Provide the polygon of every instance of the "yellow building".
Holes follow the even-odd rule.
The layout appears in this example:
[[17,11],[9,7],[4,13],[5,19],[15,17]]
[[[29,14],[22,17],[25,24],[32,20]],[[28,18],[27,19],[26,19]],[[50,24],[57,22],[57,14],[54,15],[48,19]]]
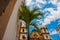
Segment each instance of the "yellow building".
[[43,40],[43,36],[39,34],[36,30],[33,30],[30,36],[30,40]]
[[28,35],[27,30],[25,24],[24,25],[21,21],[19,24],[20,26],[18,30],[18,40],[27,40],[28,39]]
[[45,27],[41,25],[40,28],[40,33],[39,33],[34,29],[31,34],[30,36],[30,40],[51,40],[49,33],[47,29],[46,27],[45,29]]
[[[41,25],[40,28],[40,32],[39,32],[36,30],[35,29],[33,30],[32,31],[29,37],[30,40],[52,40],[50,37],[49,33],[47,29],[48,28],[44,28],[46,27]],[[26,28],[26,26],[24,26],[21,22],[20,29],[20,34],[19,32],[20,35],[19,40],[28,40],[28,32]]]

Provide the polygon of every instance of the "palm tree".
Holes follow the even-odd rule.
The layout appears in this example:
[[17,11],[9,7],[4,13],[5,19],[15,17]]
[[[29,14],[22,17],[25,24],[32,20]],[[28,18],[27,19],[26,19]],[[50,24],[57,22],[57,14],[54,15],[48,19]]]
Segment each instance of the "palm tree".
[[[26,22],[26,26],[28,31],[28,40],[29,40],[29,25],[35,25],[30,23],[32,22],[31,21],[35,19],[38,19],[38,16],[43,16],[43,13],[41,12],[37,13],[36,11],[40,8],[36,8],[36,7],[32,10],[30,10],[27,6],[23,5],[22,4],[21,9],[20,7],[18,14],[19,12],[19,19],[21,19],[25,21]],[[35,26],[36,30],[37,29],[39,28]]]

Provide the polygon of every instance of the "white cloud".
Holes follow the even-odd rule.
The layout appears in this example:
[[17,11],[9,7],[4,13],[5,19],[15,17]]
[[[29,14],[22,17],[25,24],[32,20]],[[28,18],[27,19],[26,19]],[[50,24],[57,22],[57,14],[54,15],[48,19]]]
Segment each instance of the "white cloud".
[[58,1],[57,6],[60,7],[60,2],[59,3]]
[[[57,3],[57,0],[50,0],[49,3],[51,3],[55,5],[56,5],[58,10],[56,11],[55,11],[51,8],[47,8],[43,11],[47,11],[47,10],[51,12],[52,13],[48,15],[44,20],[43,25],[49,24],[50,22],[59,18],[60,18],[60,2]],[[30,6],[30,5],[35,3],[31,1],[33,0],[26,0],[26,5]],[[38,2],[44,4],[46,4],[46,1],[40,0],[36,0],[36,4]],[[38,6],[40,5],[38,4],[35,5],[40,7],[42,6]]]
[[31,4],[32,2],[32,0],[26,0],[26,4],[27,6]]
[[54,31],[50,32],[50,36],[51,35],[57,34],[57,31],[56,30],[52,30]]
[[42,8],[42,6],[38,4],[35,5],[39,8]]
[[51,3],[55,5],[57,4],[57,0],[50,0]]
[[60,23],[60,19],[58,22]]
[[35,1],[43,4],[46,4],[46,1],[40,0],[37,0]]
[[42,19],[38,20],[37,20],[40,24],[43,23]]
[[59,18],[60,18],[60,6],[59,5],[60,3],[57,4],[58,7],[56,8],[59,10],[55,11],[51,8],[46,8],[45,11],[48,11],[46,10],[50,11],[51,15],[50,13],[49,16],[47,16],[44,20],[43,26],[44,25],[51,23],[50,22],[55,20]]

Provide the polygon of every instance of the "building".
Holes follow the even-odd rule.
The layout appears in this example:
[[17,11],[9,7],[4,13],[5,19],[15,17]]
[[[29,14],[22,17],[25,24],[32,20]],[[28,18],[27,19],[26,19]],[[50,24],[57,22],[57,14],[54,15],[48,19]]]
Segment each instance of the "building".
[[45,26],[40,26],[40,33],[35,30],[33,30],[30,36],[30,40],[51,40],[49,33],[47,29],[48,28],[43,27]]
[[10,1],[11,0],[0,0],[0,16],[3,14],[1,13],[6,11],[5,10],[8,5]]
[[60,25],[58,25],[58,28],[57,26],[56,30],[60,37]]
[[23,0],[0,0],[0,40],[16,40],[17,38],[17,14],[18,10],[22,4]]
[[27,31],[25,24],[24,24],[21,22],[19,22],[19,23],[18,27],[19,26],[18,30],[18,34],[17,37],[18,35],[18,40],[28,40],[28,36]]
[[3,37],[8,24],[10,17],[12,14],[13,9],[16,2],[16,0],[0,0],[0,40],[2,40]]
[[[22,34],[17,36],[17,17],[17,13],[19,8],[22,4],[24,0],[0,0],[0,40],[17,40],[17,38],[18,36],[19,40],[21,39],[22,40],[27,40],[28,36],[27,38],[27,31],[25,26],[21,26],[22,24],[20,22],[20,26],[19,29],[22,29],[18,31],[19,34]],[[40,39],[44,38],[41,36],[39,36],[38,36],[38,39],[40,37]],[[37,35],[41,35],[40,34],[37,34]],[[42,35],[43,35],[45,34],[41,34]],[[25,30],[26,30],[26,31],[25,32]],[[34,32],[34,31],[33,30],[33,32]]]
[[42,37],[43,35],[44,40],[51,40],[51,38],[47,29],[48,28],[43,27],[45,26],[40,26],[40,30]]
[[34,29],[31,34],[30,36],[30,40],[43,40],[43,36]]
[[[31,32],[30,37],[29,39],[32,40],[52,40],[47,29],[48,28],[43,27],[45,26],[40,26],[40,32],[39,32],[36,30],[35,29]],[[21,26],[20,29],[20,40],[27,40],[28,39],[27,32],[26,28],[23,26]]]

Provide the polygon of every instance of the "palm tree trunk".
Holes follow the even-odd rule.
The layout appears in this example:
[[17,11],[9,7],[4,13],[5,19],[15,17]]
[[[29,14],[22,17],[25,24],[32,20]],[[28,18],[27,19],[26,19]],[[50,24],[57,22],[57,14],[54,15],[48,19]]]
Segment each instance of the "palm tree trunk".
[[28,40],[30,40],[29,31],[29,23],[27,23],[27,27],[28,33]]

